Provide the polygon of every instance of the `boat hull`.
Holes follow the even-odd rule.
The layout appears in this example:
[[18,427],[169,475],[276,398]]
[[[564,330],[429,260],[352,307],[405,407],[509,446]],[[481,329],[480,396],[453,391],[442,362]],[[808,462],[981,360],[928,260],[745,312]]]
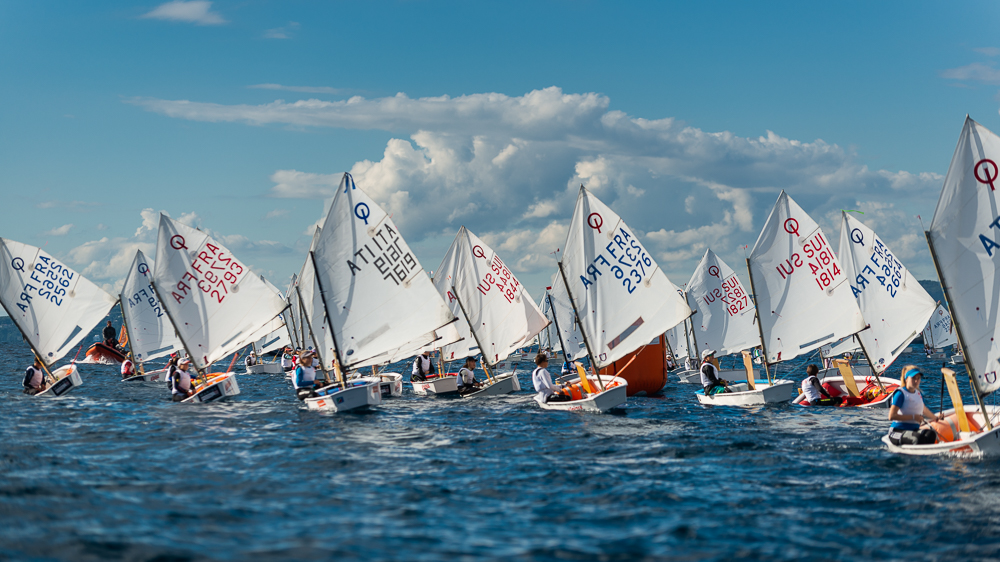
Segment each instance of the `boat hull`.
[[[943,455],[961,457],[995,457],[1000,456],[1000,426],[996,426],[993,430],[974,434],[962,434],[962,439],[957,441],[938,443],[926,445],[893,445],[886,434],[882,437],[882,441],[890,452],[897,454],[920,456]],[[965,411],[972,414],[978,423],[983,424],[984,419],[978,406],[966,406]],[[1000,411],[1000,406],[985,405],[985,407],[991,418],[995,418]],[[946,416],[954,414],[954,408],[941,412]]]
[[36,397],[44,397],[48,398],[61,396],[71,391],[72,389],[82,385],[82,380],[80,376],[79,371],[75,364],[71,364],[51,372],[54,379],[56,379],[56,382],[49,384],[47,388],[42,392],[35,394]]
[[382,395],[378,382],[370,382],[342,389],[330,386],[328,392],[319,396],[308,398],[304,401],[309,410],[335,413],[363,409],[381,404]]
[[380,373],[377,375],[358,377],[351,379],[351,381],[362,381],[372,383],[377,383],[383,399],[385,398],[398,397],[402,396],[403,384],[403,378],[401,374],[395,373]]
[[195,394],[182,401],[184,403],[189,403],[193,402],[204,403],[223,400],[226,398],[240,394],[240,390],[236,378],[236,374],[232,372],[222,373],[209,374],[206,382],[196,387]]
[[509,394],[520,390],[520,386],[516,376],[512,374],[507,374],[496,377],[495,382],[487,385],[477,391],[463,395],[464,398],[472,398],[490,396],[495,396]]
[[424,381],[411,381],[414,393],[420,395],[449,395],[458,393],[457,380],[457,375],[451,374]]
[[[849,394],[845,383],[843,377],[839,376],[830,376],[823,378],[821,382],[830,384],[840,391],[842,396],[848,396]],[[843,406],[846,407],[877,408],[888,408],[891,398],[891,393],[886,393],[877,400],[867,403],[854,406]],[[855,375],[855,384],[858,388],[863,390],[869,383],[869,377],[864,377],[859,375]],[[879,377],[884,387],[901,384],[900,380],[887,377]],[[799,394],[792,402],[799,405],[804,399],[804,394]]]
[[[543,402],[537,394],[534,398],[541,408],[546,410],[576,411],[602,413],[623,406],[627,401],[627,381],[620,377],[612,377],[610,381],[605,379],[608,385],[617,383],[617,385],[596,394],[591,395],[579,400],[564,402]],[[581,379],[575,378],[567,382],[578,385]],[[593,378],[589,380],[594,384]]]
[[122,382],[167,382],[167,369],[160,369],[153,371],[147,371],[142,374],[137,374],[131,377],[122,379]]
[[705,396],[701,390],[696,395],[699,402],[704,405],[737,406],[754,406],[785,402],[791,400],[791,393],[796,383],[789,380],[779,379],[770,384],[765,380],[755,381],[756,390],[749,390],[745,382],[732,385],[738,391]]
[[121,364],[125,359],[125,355],[120,351],[106,345],[102,342],[98,342],[89,347],[86,352],[84,362],[98,364]]
[[[746,370],[721,370],[719,376],[723,379],[729,381],[738,382],[746,379]],[[677,374],[679,378],[679,383],[701,384],[700,371],[683,371]],[[754,372],[755,380],[758,372],[755,368]]]
[[279,363],[264,363],[262,364],[258,364],[246,367],[247,374],[281,374],[285,372]]

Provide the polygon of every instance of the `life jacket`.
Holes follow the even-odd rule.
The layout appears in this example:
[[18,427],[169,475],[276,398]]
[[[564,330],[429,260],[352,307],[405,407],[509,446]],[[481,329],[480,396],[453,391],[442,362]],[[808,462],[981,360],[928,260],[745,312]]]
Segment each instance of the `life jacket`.
[[[22,385],[26,388],[40,388],[44,377],[41,370],[32,365],[27,368],[25,377]],[[39,382],[37,386],[32,384],[36,377],[38,378]]]

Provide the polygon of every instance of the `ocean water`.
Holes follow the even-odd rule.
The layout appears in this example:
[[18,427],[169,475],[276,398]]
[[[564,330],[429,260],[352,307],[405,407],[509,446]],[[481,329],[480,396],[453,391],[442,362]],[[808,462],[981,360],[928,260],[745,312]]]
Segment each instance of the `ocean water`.
[[[692,385],[670,384],[661,398],[632,398],[620,413],[602,415],[540,411],[528,392],[481,400],[416,397],[409,392],[369,412],[326,416],[304,410],[283,376],[245,375],[238,378],[243,393],[228,403],[172,404],[164,384],[121,384],[115,366],[81,365],[84,385],[61,399],[39,400],[20,394],[20,379],[31,352],[8,332],[0,338],[0,559],[128,560],[381,559],[430,560],[675,560],[730,559],[904,560],[983,559],[1000,557],[1000,473],[998,461],[902,457],[889,454],[878,440],[886,431],[885,410],[799,408],[791,405],[747,409],[698,406]],[[924,360],[927,401],[936,408],[940,380],[935,367]],[[531,387],[526,365],[521,386]],[[782,375],[799,368],[783,365]]]

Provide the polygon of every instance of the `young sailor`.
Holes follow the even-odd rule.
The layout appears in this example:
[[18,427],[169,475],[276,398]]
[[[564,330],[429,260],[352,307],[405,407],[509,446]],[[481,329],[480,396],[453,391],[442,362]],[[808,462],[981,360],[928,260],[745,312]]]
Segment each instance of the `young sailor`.
[[297,399],[304,400],[314,395],[316,383],[316,371],[313,365],[313,354],[309,351],[303,351],[299,357],[292,379],[293,385],[296,391]]
[[837,406],[841,405],[843,401],[843,397],[832,397],[827,390],[823,388],[818,378],[819,369],[815,364],[811,364],[806,367],[806,378],[802,380],[801,387],[802,393],[811,406]]
[[411,374],[411,381],[424,381],[428,375],[435,373],[435,368],[429,351],[425,350],[422,354],[416,357],[413,366]]
[[457,379],[458,389],[460,394],[467,394],[476,391],[480,386],[476,380],[474,372],[476,365],[476,358],[471,356],[466,358],[464,367],[459,370]]
[[104,344],[113,349],[117,349],[117,332],[113,326],[111,320],[108,320],[106,325],[103,329],[102,333],[104,340]]
[[245,367],[249,367],[253,366],[257,364],[256,356],[254,351],[251,351],[245,359]]
[[548,364],[548,358],[543,354],[538,354],[535,359],[536,367],[532,374],[532,379],[534,387],[538,394],[536,399],[542,402],[547,402],[555,395],[559,392],[560,388],[554,385],[547,370]]
[[930,411],[925,405],[919,388],[922,378],[922,374],[916,366],[912,365],[903,366],[902,377],[904,386],[899,387],[892,395],[888,418],[892,422],[888,438],[895,445],[914,445],[933,444],[936,440],[936,433],[931,429],[920,429],[920,425],[926,417],[933,421],[939,421],[939,416]]
[[170,380],[172,397],[173,402],[181,402],[194,394],[191,374],[188,370],[191,364],[191,360],[187,357],[179,361],[177,367],[173,367],[170,372],[171,374]]
[[23,381],[24,394],[34,395],[45,390],[46,386],[42,364],[36,356],[32,365],[27,368],[25,377]]
[[727,381],[720,379],[719,374],[719,370],[711,360],[714,356],[715,352],[714,350],[707,349],[702,352],[701,380],[704,390],[704,394],[708,396],[715,393],[726,392]]
[[286,347],[283,351],[281,358],[281,364],[283,371],[288,372],[294,368],[294,364],[292,356],[290,347]]
[[134,364],[131,360],[130,356],[126,356],[126,357],[121,366],[121,374],[123,379],[125,379],[135,375],[135,369]]

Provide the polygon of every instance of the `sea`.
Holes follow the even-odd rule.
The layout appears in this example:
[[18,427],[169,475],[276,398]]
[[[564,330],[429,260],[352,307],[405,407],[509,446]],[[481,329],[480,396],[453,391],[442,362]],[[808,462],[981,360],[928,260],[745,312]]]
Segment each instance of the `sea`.
[[[305,410],[283,375],[239,375],[240,395],[224,403],[173,404],[164,383],[122,383],[116,366],[80,365],[84,385],[59,399],[37,399],[21,394],[21,379],[31,353],[7,319],[2,319],[0,337],[0,560],[508,560],[916,560],[995,559],[1000,557],[1000,460],[907,457],[890,454],[879,440],[887,432],[886,410],[806,408],[788,404],[751,408],[699,406],[692,385],[671,382],[659,397],[631,397],[623,409],[607,415],[541,411],[532,399],[529,364],[518,366],[523,393],[473,400],[405,394],[367,412],[325,415]],[[916,363],[925,371],[925,401],[936,410],[940,399],[940,363],[907,353],[896,364]],[[800,380],[809,356],[779,366],[778,376]]]

